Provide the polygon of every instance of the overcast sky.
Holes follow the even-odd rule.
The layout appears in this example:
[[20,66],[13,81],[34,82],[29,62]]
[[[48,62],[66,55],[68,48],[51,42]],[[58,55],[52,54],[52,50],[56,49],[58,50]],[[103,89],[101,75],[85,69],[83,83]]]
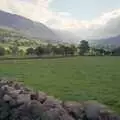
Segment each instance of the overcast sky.
[[0,9],[9,12],[21,15],[28,18],[32,20],[41,22],[50,27],[53,28],[71,31],[78,35],[82,36],[83,37],[91,37],[91,38],[95,37],[108,36],[112,35],[111,36],[119,34],[120,29],[120,0],[1,0],[0,5]]

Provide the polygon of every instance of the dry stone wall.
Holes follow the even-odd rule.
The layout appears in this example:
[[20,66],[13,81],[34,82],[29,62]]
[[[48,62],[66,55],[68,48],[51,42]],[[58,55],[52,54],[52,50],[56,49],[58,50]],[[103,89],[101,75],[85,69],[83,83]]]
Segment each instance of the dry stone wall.
[[112,111],[107,108],[106,106],[101,104],[96,101],[86,101],[82,103],[70,101],[66,102],[53,98],[55,97],[49,96],[46,93],[38,91],[39,92],[34,92],[34,91],[24,86],[23,84],[11,81],[1,79],[0,82],[0,120],[120,120],[120,116],[116,114]]

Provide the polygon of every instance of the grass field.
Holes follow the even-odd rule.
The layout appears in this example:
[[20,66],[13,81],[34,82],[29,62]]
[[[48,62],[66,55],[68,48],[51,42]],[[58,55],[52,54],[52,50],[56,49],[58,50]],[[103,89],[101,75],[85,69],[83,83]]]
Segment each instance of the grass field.
[[48,93],[49,95],[53,95],[61,99],[66,100],[75,100],[79,101],[84,100],[96,99],[101,102],[109,105],[114,108],[119,112],[120,112],[120,57],[76,57],[74,58],[70,58],[52,59],[36,60],[8,61],[0,61],[0,77],[11,77],[18,78],[18,80],[24,80],[25,84],[26,84],[33,87],[33,88],[41,90]]

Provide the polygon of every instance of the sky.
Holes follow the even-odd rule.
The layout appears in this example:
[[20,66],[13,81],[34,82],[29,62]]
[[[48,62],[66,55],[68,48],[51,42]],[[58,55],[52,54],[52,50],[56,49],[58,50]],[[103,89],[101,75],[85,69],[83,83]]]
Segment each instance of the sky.
[[49,27],[51,28],[65,30],[69,31],[84,38],[88,38],[87,37],[91,38],[113,36],[119,34],[120,22],[120,0],[2,0],[0,3],[0,9],[8,12],[16,14],[21,15],[30,19],[36,21],[43,23]]
[[109,12],[115,9],[119,9],[120,7],[120,0],[53,0],[53,2],[51,2],[50,7],[50,9],[54,10],[52,11],[63,12],[69,12],[67,13],[71,14],[71,16],[76,18],[77,19],[87,20],[91,20],[95,18],[100,16],[102,13]]

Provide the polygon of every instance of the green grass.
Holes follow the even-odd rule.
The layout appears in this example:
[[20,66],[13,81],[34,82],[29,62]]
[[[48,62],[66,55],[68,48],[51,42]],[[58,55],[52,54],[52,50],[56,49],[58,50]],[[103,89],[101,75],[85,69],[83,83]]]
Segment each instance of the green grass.
[[[8,43],[0,43],[0,46],[5,48],[8,49],[9,49],[10,46],[14,46],[12,44]],[[22,51],[27,51],[25,50],[31,47],[36,47],[38,45],[34,46],[36,45],[32,46],[33,45],[29,46],[31,45],[27,46],[20,46],[17,48],[24,50]]]
[[94,99],[106,104],[107,104],[114,108],[119,112],[120,112],[120,57],[74,57],[76,58],[71,58],[51,59],[37,60],[9,61],[0,61],[0,77],[5,77],[3,76],[18,78],[18,80],[24,80],[24,84],[31,86],[35,89],[38,89],[48,93],[49,95],[53,95],[63,100],[74,100],[78,101],[85,100],[89,100]]

